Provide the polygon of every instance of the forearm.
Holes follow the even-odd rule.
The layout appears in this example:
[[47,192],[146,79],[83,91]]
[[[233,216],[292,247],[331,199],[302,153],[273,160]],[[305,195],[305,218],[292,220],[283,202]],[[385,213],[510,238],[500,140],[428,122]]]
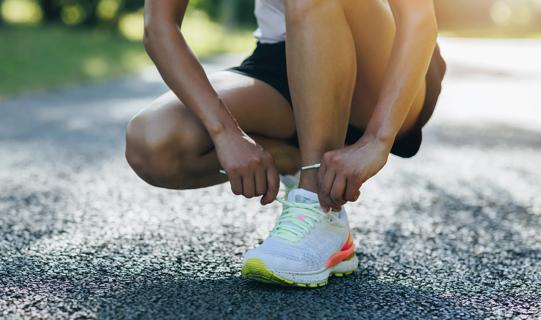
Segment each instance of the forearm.
[[212,87],[201,65],[186,43],[178,27],[173,24],[161,23],[149,26],[145,33],[145,48],[158,69],[165,82],[169,87],[185,105],[191,109],[202,122],[212,137],[229,130],[240,130],[235,120]]
[[406,118],[423,83],[436,42],[437,30],[436,22],[430,14],[417,16],[413,15],[397,19],[397,29],[394,44],[378,101],[367,127],[366,136],[378,139],[389,145],[393,143]]

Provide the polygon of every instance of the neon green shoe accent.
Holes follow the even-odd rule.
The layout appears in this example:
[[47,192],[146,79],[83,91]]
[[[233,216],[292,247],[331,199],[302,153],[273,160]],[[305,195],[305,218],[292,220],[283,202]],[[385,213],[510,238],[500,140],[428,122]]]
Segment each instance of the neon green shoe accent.
[[344,273],[334,273],[333,275],[337,277],[343,277],[344,275]]
[[265,283],[274,284],[281,284],[286,285],[293,284],[287,280],[274,274],[267,269],[264,263],[261,259],[253,258],[248,260],[241,270],[241,275],[246,278],[254,280]]
[[277,200],[282,203],[284,207],[283,211],[275,227],[271,232],[272,236],[291,242],[297,242],[309,233],[314,227],[318,223],[326,216],[321,209],[319,203],[303,203],[291,202],[280,199]]
[[269,284],[288,286],[305,287],[314,288],[321,287],[325,286],[328,282],[327,280],[319,283],[311,283],[307,284],[303,283],[299,283],[289,280],[277,275],[272,272],[267,268],[262,260],[257,258],[250,258],[244,265],[241,270],[242,277],[252,280]]

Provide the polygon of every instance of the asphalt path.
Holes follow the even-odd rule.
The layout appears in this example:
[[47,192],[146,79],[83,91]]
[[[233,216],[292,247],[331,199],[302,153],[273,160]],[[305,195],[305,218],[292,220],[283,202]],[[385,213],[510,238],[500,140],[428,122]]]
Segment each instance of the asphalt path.
[[[242,254],[265,238],[281,209],[278,203],[260,208],[258,201],[233,196],[227,185],[181,192],[161,190],[146,185],[131,172],[123,157],[124,132],[128,119],[166,89],[153,70],[112,82],[82,86],[14,98],[0,103],[0,318],[142,319],[291,318],[432,318],[436,319],[479,318],[541,318],[541,62],[541,40],[474,40],[442,39],[442,48],[450,67],[440,105],[426,129],[421,153],[410,161],[392,157],[383,172],[365,185],[361,201],[348,206],[360,263],[359,271],[348,278],[332,279],[327,287],[310,291],[255,284],[240,278],[239,266]],[[205,65],[210,72],[238,62],[240,57],[221,57]]]

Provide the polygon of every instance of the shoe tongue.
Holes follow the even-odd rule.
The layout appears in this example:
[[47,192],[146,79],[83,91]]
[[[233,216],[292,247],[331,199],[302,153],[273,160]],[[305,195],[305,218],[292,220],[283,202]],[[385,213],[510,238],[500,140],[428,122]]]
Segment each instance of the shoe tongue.
[[299,188],[295,188],[297,189],[292,189],[288,194],[288,201],[292,202],[303,203],[319,203],[318,195],[315,193],[305,189]]

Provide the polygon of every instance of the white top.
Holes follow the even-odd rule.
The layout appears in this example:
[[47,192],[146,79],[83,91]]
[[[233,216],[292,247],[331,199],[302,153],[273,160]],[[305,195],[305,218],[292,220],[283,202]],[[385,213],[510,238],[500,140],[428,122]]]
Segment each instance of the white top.
[[285,41],[286,37],[286,26],[283,0],[255,0],[255,14],[257,22],[259,28],[255,31],[254,36],[262,43],[275,43]]

